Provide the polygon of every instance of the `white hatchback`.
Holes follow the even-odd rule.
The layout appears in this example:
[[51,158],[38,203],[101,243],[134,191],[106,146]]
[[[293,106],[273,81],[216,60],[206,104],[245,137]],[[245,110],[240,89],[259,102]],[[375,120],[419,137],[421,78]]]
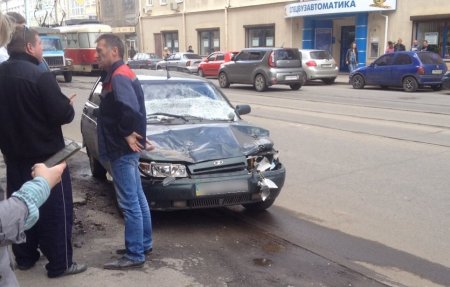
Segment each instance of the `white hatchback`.
[[324,50],[303,49],[299,49],[302,56],[302,66],[307,75],[307,80],[322,80],[326,84],[334,84],[335,80],[338,75],[339,69],[333,57],[328,51]]

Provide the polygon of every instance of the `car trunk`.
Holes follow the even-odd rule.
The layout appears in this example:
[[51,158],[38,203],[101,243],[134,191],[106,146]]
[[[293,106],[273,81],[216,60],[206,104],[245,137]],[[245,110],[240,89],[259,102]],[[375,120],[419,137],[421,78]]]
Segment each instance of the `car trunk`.
[[419,52],[418,56],[422,63],[424,70],[425,75],[434,77],[439,78],[443,77],[447,69],[447,68],[441,57],[438,54],[430,52]]
[[280,49],[282,50],[277,50],[273,51],[275,60],[276,62],[276,66],[280,68],[288,68],[301,67],[301,57],[298,51],[294,49]]

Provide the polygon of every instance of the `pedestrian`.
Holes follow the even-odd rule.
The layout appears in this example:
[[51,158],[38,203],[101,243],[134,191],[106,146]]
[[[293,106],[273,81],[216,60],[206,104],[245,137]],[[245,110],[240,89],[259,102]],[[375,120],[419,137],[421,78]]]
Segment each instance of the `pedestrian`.
[[[17,26],[11,40],[7,47],[10,58],[0,65],[0,138],[0,149],[4,156],[7,172],[7,193],[10,197],[13,191],[18,190],[31,176],[28,171],[35,163],[44,161],[65,146],[64,139],[62,134],[61,125],[71,122],[74,116],[74,110],[72,105],[73,95],[68,99],[62,92],[53,74],[38,67],[39,63],[42,59],[43,49],[38,32],[25,26]],[[40,257],[39,248],[49,261],[46,265],[47,275],[51,278],[79,273],[85,271],[87,267],[83,264],[79,265],[72,261],[72,233],[73,213],[72,190],[69,169],[63,171],[61,183],[55,186],[48,200],[40,209],[41,217],[34,227],[26,231],[27,241],[21,244],[14,244],[12,248],[19,269],[26,270],[33,267]]]
[[400,38],[398,38],[398,40],[396,44],[394,46],[394,50],[395,52],[400,51],[404,51],[406,50],[405,46],[402,42],[402,39]]
[[142,187],[138,165],[140,152],[146,146],[146,114],[143,91],[140,83],[136,76],[123,61],[124,46],[119,37],[113,34],[102,34],[97,39],[96,56],[99,64],[103,71],[101,79],[102,83],[102,93],[97,125],[98,137],[98,145],[100,160],[110,164],[119,206],[123,212],[125,224],[125,249],[120,249],[115,252],[123,256],[116,260],[104,264],[104,268],[118,270],[143,267],[145,260],[145,255],[152,251],[152,227],[150,210]]
[[166,60],[167,60],[167,58],[171,55],[170,51],[168,47],[164,47],[163,52],[163,59]]
[[420,49],[417,39],[415,39],[414,38],[413,43],[411,47],[411,51],[420,51],[421,47]]
[[385,51],[385,54],[393,53],[395,52],[394,47],[394,43],[392,41],[388,41],[387,43],[387,47]]
[[191,45],[189,45],[187,52],[194,53],[194,51]]
[[358,53],[357,49],[356,44],[355,42],[352,42],[351,47],[347,50],[345,60],[346,58],[346,64],[348,65],[349,71],[350,73],[354,71],[357,67],[358,63]]
[[[11,264],[8,249],[8,245],[13,243],[17,244],[25,242],[26,239],[25,230],[29,230],[39,219],[39,208],[48,198],[50,194],[50,190],[61,180],[61,176],[67,164],[65,162],[50,168],[41,163],[34,165],[29,172],[32,174],[33,179],[23,184],[19,190],[13,193],[9,199],[0,201],[0,228],[2,235],[0,242],[0,287],[18,287],[19,285]],[[0,193],[4,194],[4,191],[0,188]]]
[[[6,12],[6,17],[2,15],[2,21],[1,29],[2,33],[8,33],[9,30],[11,34],[12,33],[16,25],[25,25],[26,21],[24,17],[20,14],[16,12],[8,12],[7,14]],[[4,62],[4,61],[8,60],[9,56],[5,44],[1,44],[3,45],[0,45],[0,63]],[[8,36],[8,41],[10,37],[11,36]],[[1,36],[4,38],[4,35]]]
[[423,44],[420,50],[421,51],[432,51],[430,46],[429,45],[428,41],[427,40],[423,40]]
[[134,47],[135,46],[132,46],[129,52],[129,58],[133,59],[137,52]]

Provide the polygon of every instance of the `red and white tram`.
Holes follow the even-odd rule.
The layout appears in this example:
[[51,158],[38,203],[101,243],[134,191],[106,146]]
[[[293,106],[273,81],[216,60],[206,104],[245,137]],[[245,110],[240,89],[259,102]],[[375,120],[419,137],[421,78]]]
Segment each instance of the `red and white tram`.
[[109,25],[99,24],[82,24],[78,25],[74,25],[54,27],[59,30],[65,45],[65,57],[69,58],[73,60],[73,71],[82,72],[95,72],[100,70],[96,59],[96,44],[95,42],[98,36],[105,33],[111,33],[112,29]]

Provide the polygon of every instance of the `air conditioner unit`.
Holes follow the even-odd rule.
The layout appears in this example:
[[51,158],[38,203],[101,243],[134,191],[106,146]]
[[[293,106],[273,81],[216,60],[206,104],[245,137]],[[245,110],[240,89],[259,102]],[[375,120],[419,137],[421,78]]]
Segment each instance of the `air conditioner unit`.
[[178,4],[176,2],[172,1],[171,3],[170,1],[170,9],[176,11],[178,11]]
[[152,7],[151,6],[147,6],[143,8],[143,12],[146,14],[150,14],[152,11]]

